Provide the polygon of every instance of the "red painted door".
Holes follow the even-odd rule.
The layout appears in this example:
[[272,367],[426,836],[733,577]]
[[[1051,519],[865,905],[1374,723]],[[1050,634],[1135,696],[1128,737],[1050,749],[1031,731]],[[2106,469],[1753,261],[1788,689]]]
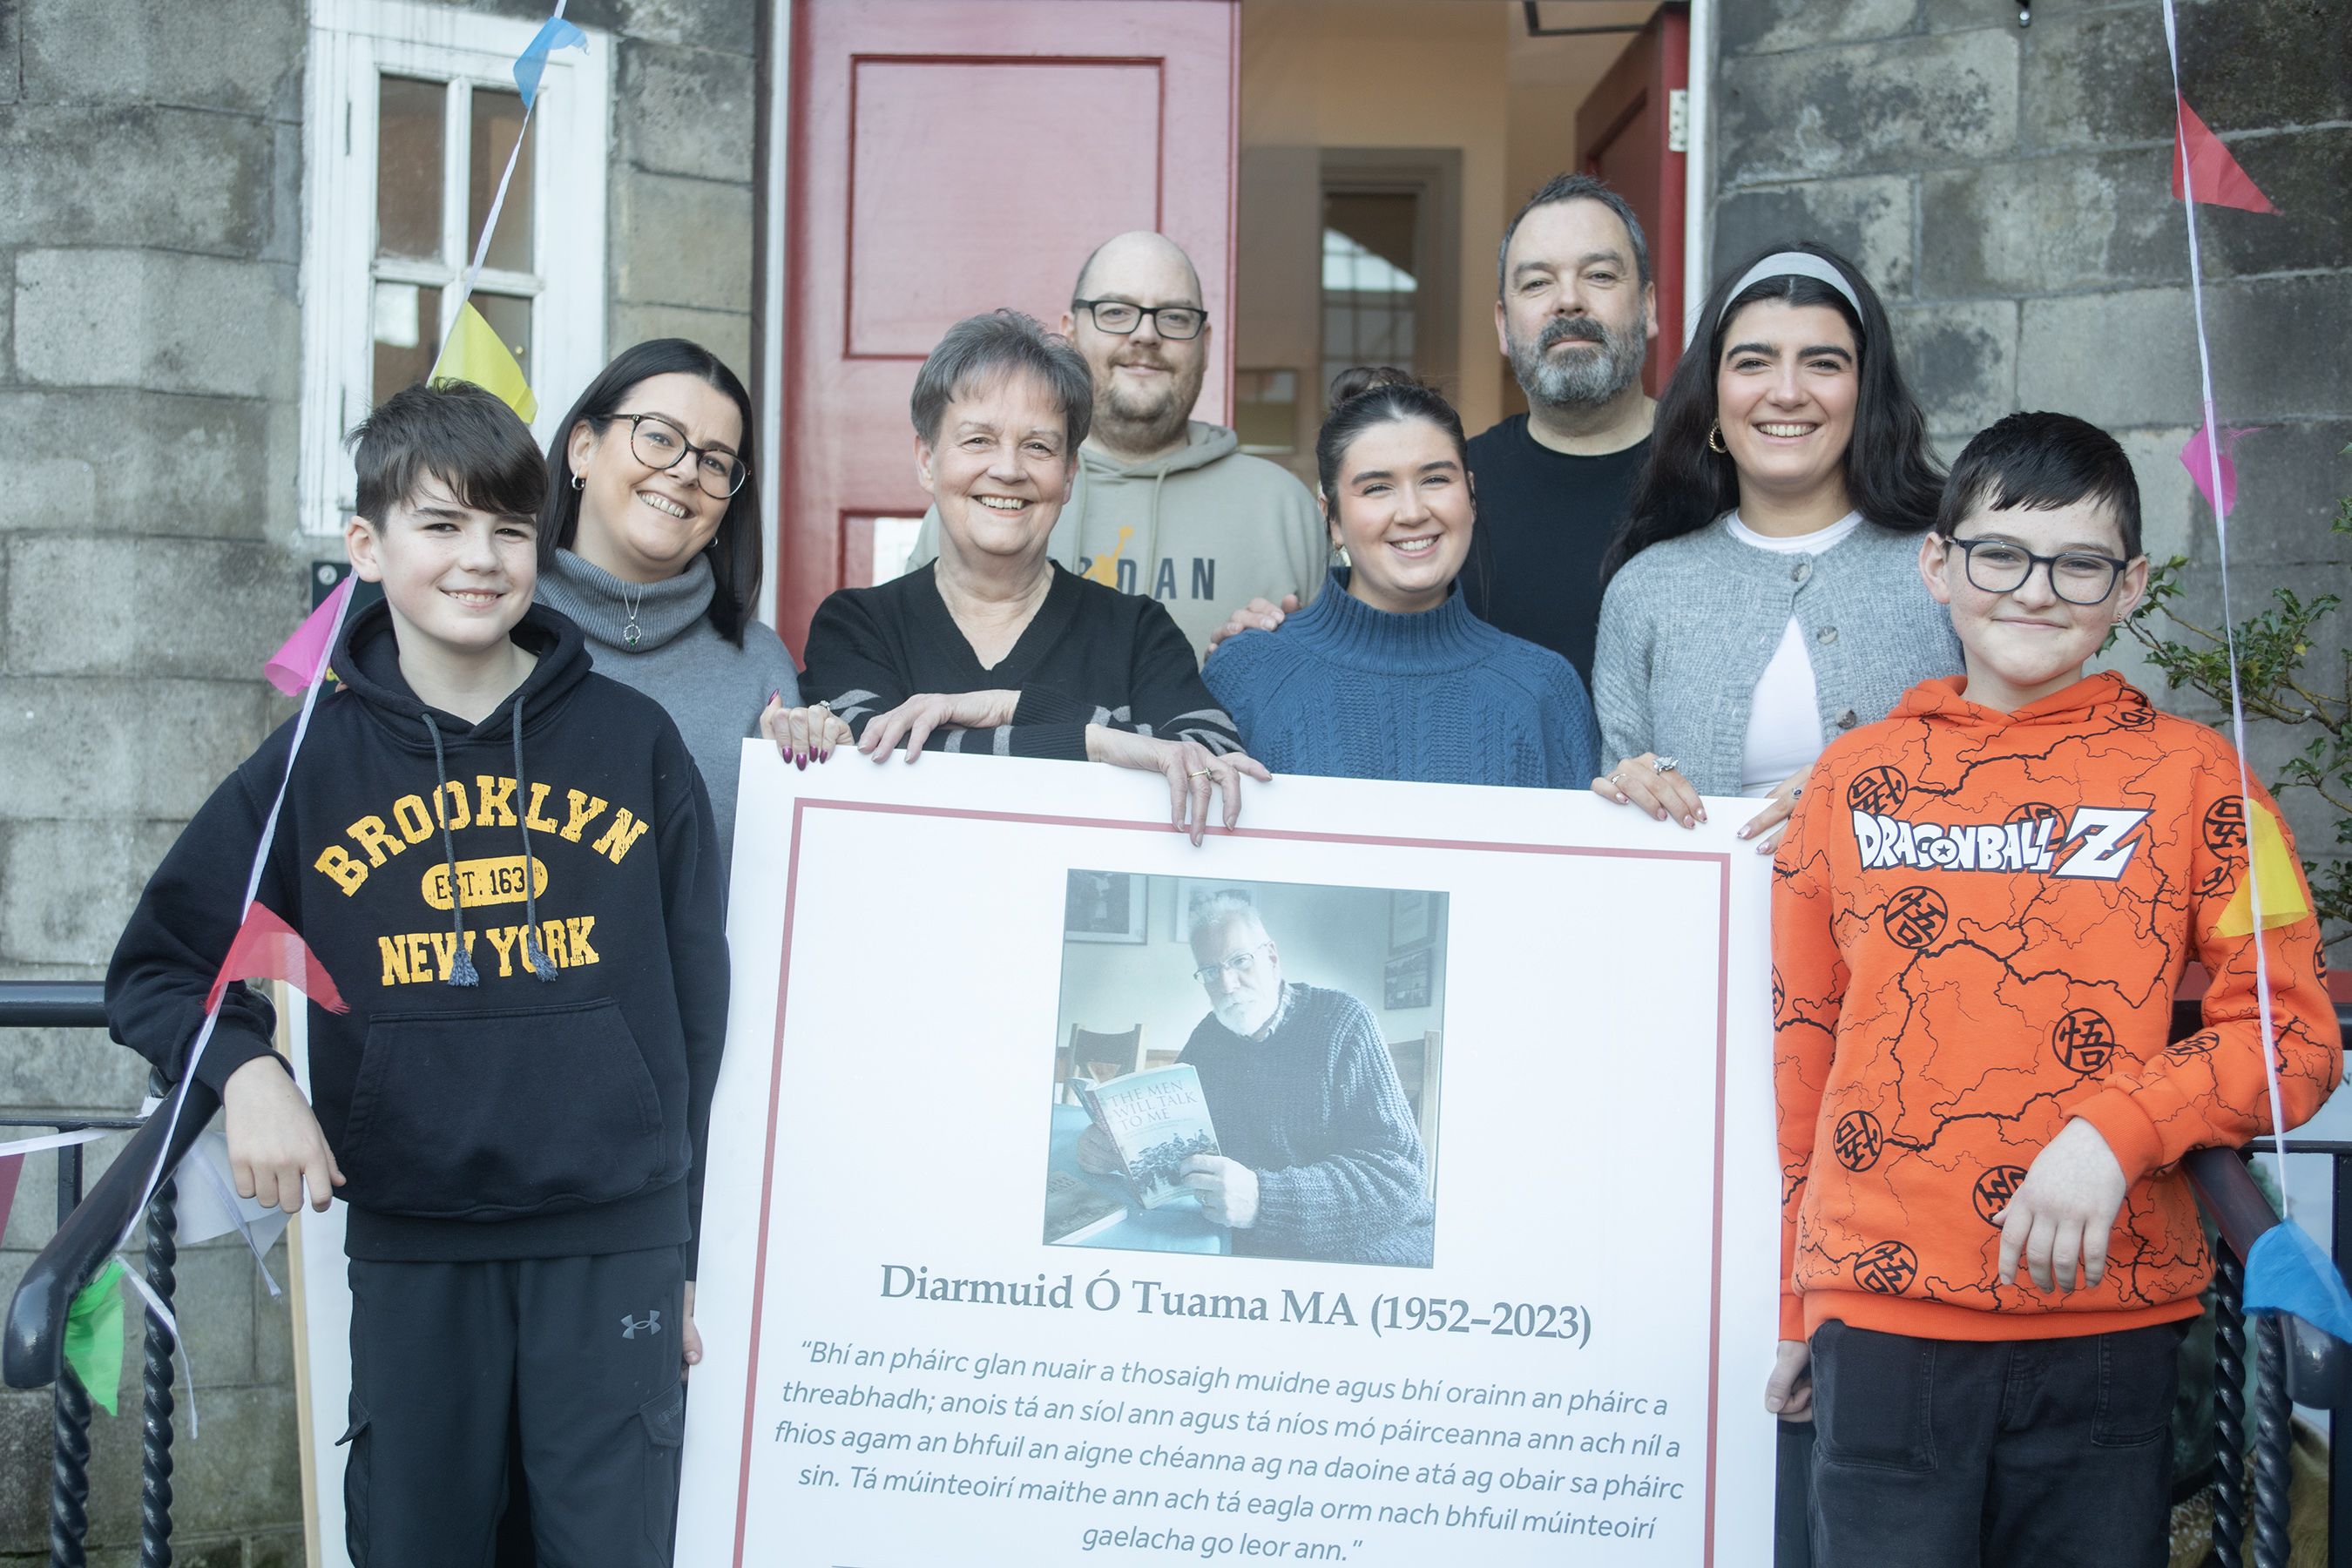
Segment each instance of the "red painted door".
[[1239,13],[1231,0],[803,0],[793,7],[784,401],[772,467],[781,486],[775,626],[797,655],[814,609],[834,588],[869,581],[876,520],[919,516],[928,500],[915,480],[908,401],[919,365],[945,327],[965,315],[1010,305],[1056,326],[1084,258],[1098,242],[1126,229],[1158,228],[1183,246],[1200,268],[1214,334],[1199,416],[1223,422],[1229,386]]
[[1625,49],[1579,110],[1576,128],[1585,172],[1599,176],[1626,196],[1642,222],[1649,242],[1660,329],[1644,368],[1644,386],[1654,395],[1675,365],[1683,342],[1682,306],[1687,154],[1674,148],[1673,103],[1689,81],[1688,8],[1667,4]]

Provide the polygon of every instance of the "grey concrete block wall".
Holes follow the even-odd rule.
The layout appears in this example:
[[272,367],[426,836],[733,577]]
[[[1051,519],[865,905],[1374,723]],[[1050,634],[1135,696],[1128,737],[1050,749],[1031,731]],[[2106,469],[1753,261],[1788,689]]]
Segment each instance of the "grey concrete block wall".
[[[2171,196],[2172,85],[2158,9],[2137,0],[2084,0],[2036,7],[2030,27],[1985,0],[1741,0],[1726,7],[1717,73],[1714,260],[1719,269],[1773,240],[1817,237],[1852,255],[1886,298],[1905,368],[1947,461],[1980,426],[2014,408],[2057,408],[2101,422],[2121,438],[2141,480],[2147,548],[2192,563],[2183,614],[2209,627],[2221,624],[2214,518],[2177,457],[2201,418],[2182,213]],[[2217,400],[2224,424],[2262,427],[2241,447],[2241,496],[2230,520],[2232,606],[2241,619],[2265,608],[2274,586],[2311,594],[2347,584],[2352,542],[2328,531],[2339,498],[2352,493],[2352,391],[2335,348],[2352,312],[2352,221],[2340,198],[2343,167],[2352,150],[2352,37],[2333,10],[2301,0],[2184,0],[2179,11],[2184,94],[2282,213],[2199,209]],[[2195,693],[2168,691],[2126,642],[2111,657],[2165,706],[2210,721],[2217,712]],[[2305,794],[2287,802],[2305,856],[2333,857],[2333,820]],[[2310,733],[2279,731],[2250,739],[2257,765],[2271,767]],[[2338,612],[2326,657],[2345,644],[2352,614]]]
[[[210,0],[199,6],[139,0],[0,0],[0,416],[16,463],[0,500],[0,979],[98,978],[139,889],[189,815],[292,707],[258,679],[259,663],[309,607],[307,563],[341,545],[299,532],[305,0]],[[573,0],[567,15],[613,37],[607,319],[611,348],[671,332],[698,337],[751,379],[757,16],[753,0]],[[190,1248],[180,1274],[203,1435],[177,1450],[177,1561],[207,1568],[289,1568],[303,1560],[291,1327],[239,1242]],[[139,1102],[144,1065],[94,1030],[0,1034],[0,1108],[22,1115],[120,1113]],[[47,1396],[0,1392],[0,1564],[46,1561]],[[130,1568],[137,1542],[138,1330],[133,1326],[121,1415],[96,1422],[90,1562]],[[53,1226],[55,1183],[47,1160],[34,1159],[0,1247],[0,1292],[9,1290]],[[478,8],[537,21],[546,0],[478,0]],[[537,388],[560,407],[580,389]],[[268,1267],[287,1281],[282,1246]]]

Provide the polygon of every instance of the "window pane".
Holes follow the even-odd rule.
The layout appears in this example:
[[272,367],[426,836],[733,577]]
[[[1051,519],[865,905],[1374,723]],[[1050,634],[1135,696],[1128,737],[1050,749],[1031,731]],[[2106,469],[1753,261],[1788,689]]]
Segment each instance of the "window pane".
[[531,354],[531,300],[490,294],[477,290],[470,298],[470,301],[517,361],[528,383],[533,380]]
[[437,357],[441,341],[440,321],[441,296],[439,289],[382,280],[375,284],[373,300],[373,358],[371,401],[378,405],[394,394],[426,377]]
[[[471,95],[470,187],[467,249],[477,245],[509,155],[522,127],[524,110],[519,93],[478,88]],[[500,219],[485,264],[493,268],[526,272],[533,270],[532,233],[534,200],[530,152],[527,149],[515,168]]]
[[378,255],[439,258],[443,248],[443,195],[446,84],[387,76],[380,79],[376,203]]
[[1240,370],[1235,376],[1234,427],[1244,450],[1255,453],[1287,453],[1295,447],[1297,414],[1296,396],[1297,376],[1290,370]]

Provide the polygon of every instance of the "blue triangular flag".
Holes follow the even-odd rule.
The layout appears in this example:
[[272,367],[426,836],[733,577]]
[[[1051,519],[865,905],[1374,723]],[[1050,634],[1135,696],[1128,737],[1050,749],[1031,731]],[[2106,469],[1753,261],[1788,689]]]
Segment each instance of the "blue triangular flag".
[[548,56],[555,49],[577,47],[585,49],[588,41],[585,33],[578,26],[557,16],[550,16],[515,62],[513,75],[526,109],[531,106],[540,85]]
[[2284,1221],[2264,1233],[2252,1244],[2246,1262],[2242,1300],[2246,1312],[2289,1312],[2347,1342],[2352,1342],[2352,1295],[2331,1258],[2296,1222]]

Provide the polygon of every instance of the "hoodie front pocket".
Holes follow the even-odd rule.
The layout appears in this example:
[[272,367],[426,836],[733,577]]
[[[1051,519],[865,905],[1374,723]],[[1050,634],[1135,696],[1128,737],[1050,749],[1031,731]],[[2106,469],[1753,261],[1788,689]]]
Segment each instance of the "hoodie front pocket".
[[364,1208],[415,1216],[495,1220],[539,1211],[612,1202],[643,1190],[666,1163],[661,1103],[642,1053],[615,1003],[602,1000],[566,1006],[385,1016],[372,1021],[367,1033],[340,1158],[349,1180],[343,1196]]

